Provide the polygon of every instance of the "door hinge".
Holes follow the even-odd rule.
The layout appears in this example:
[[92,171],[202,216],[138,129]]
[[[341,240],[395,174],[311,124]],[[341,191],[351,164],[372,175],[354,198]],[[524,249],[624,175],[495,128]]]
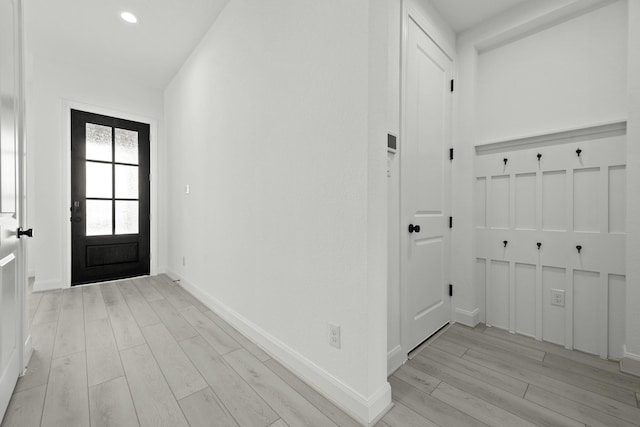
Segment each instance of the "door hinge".
[[452,160],[454,159],[454,150],[455,149],[451,148],[449,150],[449,159]]
[[449,228],[451,229],[453,226],[453,218],[451,215],[449,218]]
[[149,177],[149,182],[153,181],[152,180],[152,176],[150,172]]
[[449,284],[449,296],[452,297],[453,295],[453,285],[451,284]]
[[453,92],[454,92],[454,81],[455,80],[451,79],[450,84],[450,91]]

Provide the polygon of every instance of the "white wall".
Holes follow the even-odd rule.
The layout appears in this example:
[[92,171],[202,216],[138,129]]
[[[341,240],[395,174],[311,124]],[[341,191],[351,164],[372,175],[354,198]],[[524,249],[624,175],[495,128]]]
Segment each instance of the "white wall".
[[38,291],[65,287],[70,284],[64,282],[66,263],[71,261],[65,257],[64,241],[69,221],[69,208],[67,200],[70,189],[65,179],[63,156],[70,143],[66,138],[64,106],[66,102],[85,104],[100,109],[158,120],[162,120],[162,91],[155,89],[147,89],[139,83],[104,74],[97,70],[83,69],[77,65],[58,64],[29,55],[27,61],[27,138],[28,160],[27,170],[28,192],[28,225],[34,228],[34,238],[29,241],[28,254],[28,267],[30,274],[36,277],[34,290]]
[[[388,373],[393,372],[406,358],[406,354],[402,354],[401,331],[400,268],[400,182],[399,155],[399,150],[395,153],[388,153],[388,257],[387,301],[388,311],[388,324],[387,328],[388,336],[387,344],[388,358]],[[388,93],[387,132],[398,137],[396,144],[400,145],[400,73],[402,18],[402,0],[387,1],[389,12],[388,50],[389,54],[388,71]]]
[[640,197],[640,135],[640,3],[630,0],[628,4],[628,23],[629,27],[628,42],[628,80],[627,165],[627,244],[626,253],[627,275],[626,320],[626,346],[623,361],[621,366],[624,371],[640,375],[640,309],[640,262],[640,220]]
[[477,91],[476,143],[485,143],[605,122],[615,121],[626,117],[626,6],[624,0],[615,3],[490,50],[480,52],[478,56]]
[[[168,187],[168,268],[187,288],[309,382],[363,421],[370,421],[391,401],[386,375],[386,131],[385,127],[387,76],[387,4],[366,0],[349,1],[232,0],[165,91]],[[338,350],[328,345],[328,322],[339,323],[342,334],[342,348]],[[189,183],[191,191],[187,196],[183,188]]]
[[[458,290],[455,300],[458,321],[473,323],[484,320],[482,283],[474,277],[477,268],[473,247],[468,241],[474,233],[473,215],[475,146],[483,144],[577,128],[622,119],[627,116],[626,93],[626,2],[561,0],[556,2],[528,2],[460,35],[458,39],[459,79],[456,109],[454,179],[454,259],[459,256],[459,262],[453,272],[453,280]],[[459,314],[477,310],[479,315],[474,320]]]

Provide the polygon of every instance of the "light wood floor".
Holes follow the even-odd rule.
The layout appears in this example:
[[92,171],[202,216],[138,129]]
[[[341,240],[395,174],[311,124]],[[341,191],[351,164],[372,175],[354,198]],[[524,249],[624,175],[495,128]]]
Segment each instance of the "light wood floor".
[[30,314],[34,351],[26,375],[19,380],[1,427],[57,426],[61,427],[86,426],[153,426],[360,426],[355,421],[303,382],[164,275],[152,277],[30,295]]
[[[1,426],[239,426],[355,426],[359,425],[165,276],[160,276],[30,295],[30,316],[35,351],[26,374],[19,382]],[[453,325],[431,341],[390,378],[395,405],[377,426],[384,427],[495,425],[500,426],[540,425],[549,426],[640,426],[640,378],[620,374],[616,363],[482,326],[474,329]]]
[[640,426],[640,410],[637,405],[640,394],[640,378],[620,373],[617,363],[575,351],[569,351],[561,347],[497,329],[479,326],[474,329],[459,325],[452,325],[436,338],[430,341],[409,361],[389,378],[396,406],[382,419],[391,426],[532,426]]

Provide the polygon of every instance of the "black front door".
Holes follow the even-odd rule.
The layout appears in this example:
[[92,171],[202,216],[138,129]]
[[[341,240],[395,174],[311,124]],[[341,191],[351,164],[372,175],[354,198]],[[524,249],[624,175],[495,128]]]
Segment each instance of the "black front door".
[[149,125],[80,111],[71,110],[71,181],[72,285],[145,275],[150,273],[150,189],[149,174],[150,170]]

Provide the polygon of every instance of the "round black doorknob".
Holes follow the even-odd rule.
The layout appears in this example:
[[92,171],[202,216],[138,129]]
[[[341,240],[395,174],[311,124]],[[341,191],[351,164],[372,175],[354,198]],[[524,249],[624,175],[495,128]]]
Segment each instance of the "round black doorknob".
[[31,229],[24,230],[20,227],[17,231],[17,237],[19,238],[23,236],[32,237],[33,237],[33,229],[29,228]]
[[414,232],[419,233],[421,228],[420,229],[420,225],[416,225],[410,224],[408,227],[409,234]]

